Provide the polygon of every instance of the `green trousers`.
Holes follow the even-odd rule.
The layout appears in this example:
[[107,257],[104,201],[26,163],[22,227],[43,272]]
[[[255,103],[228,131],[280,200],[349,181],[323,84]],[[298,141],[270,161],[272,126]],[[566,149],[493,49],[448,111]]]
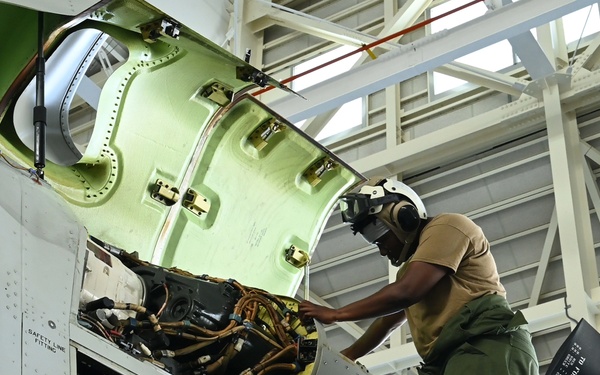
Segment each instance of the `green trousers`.
[[444,327],[431,353],[425,358],[423,366],[418,369],[420,375],[462,375],[466,374],[489,375],[539,375],[539,367],[534,348],[531,342],[531,336],[526,326],[526,320],[520,312],[514,315],[503,296],[489,295],[480,298],[465,305],[458,315],[450,320]]

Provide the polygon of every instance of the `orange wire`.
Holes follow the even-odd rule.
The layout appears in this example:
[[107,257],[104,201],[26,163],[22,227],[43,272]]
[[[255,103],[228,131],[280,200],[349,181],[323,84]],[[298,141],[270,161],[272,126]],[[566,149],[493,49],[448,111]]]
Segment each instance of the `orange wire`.
[[[280,83],[285,84],[320,69],[363,51],[367,50],[408,33],[423,27],[437,20],[452,14],[475,4],[485,0],[475,0],[449,11],[423,21],[405,29],[399,31],[369,44],[365,44],[359,48],[336,58],[298,74],[287,78],[280,81]],[[269,91],[276,87],[273,86],[269,86],[253,93],[252,95],[257,96]]]
[[[0,152],[0,157],[2,157],[7,164],[13,168],[16,169],[24,171],[27,171],[31,173],[31,169],[12,164],[5,155]],[[32,180],[38,184],[41,185],[41,183],[39,179],[39,175],[35,174],[35,179],[33,179],[33,173],[32,176]]]

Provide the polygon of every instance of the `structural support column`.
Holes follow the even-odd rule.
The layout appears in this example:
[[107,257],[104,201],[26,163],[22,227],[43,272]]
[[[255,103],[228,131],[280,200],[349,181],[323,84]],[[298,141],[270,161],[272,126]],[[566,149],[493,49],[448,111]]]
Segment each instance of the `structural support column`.
[[401,109],[400,106],[400,91],[399,84],[396,84],[385,88],[386,107],[386,149],[391,149],[398,144],[398,139],[397,141],[399,130]]
[[242,59],[246,59],[247,50],[249,50],[251,54],[249,63],[256,67],[262,66],[263,42],[263,31],[261,30],[256,32],[250,28],[246,20],[247,9],[249,5],[247,1],[243,0],[233,0],[233,11],[231,14],[230,27],[233,31],[231,52],[238,57]]
[[589,294],[592,289],[598,286],[598,274],[591,230],[591,225],[584,178],[584,165],[580,150],[580,140],[576,118],[573,112],[564,113],[562,109],[559,90],[557,85],[553,84],[543,91],[544,104],[547,124],[549,149],[554,187],[559,233],[566,287],[567,301],[571,306],[569,314],[577,320],[584,318],[591,324],[595,325],[595,313],[591,307]]
[[[388,149],[397,146],[397,141],[398,126],[400,123],[400,115],[401,111],[400,104],[400,83],[386,87],[385,91],[386,125],[386,148]],[[384,0],[384,9],[385,29],[393,27],[394,17],[398,11],[397,2],[390,0]],[[367,112],[367,124],[368,122],[368,110]]]

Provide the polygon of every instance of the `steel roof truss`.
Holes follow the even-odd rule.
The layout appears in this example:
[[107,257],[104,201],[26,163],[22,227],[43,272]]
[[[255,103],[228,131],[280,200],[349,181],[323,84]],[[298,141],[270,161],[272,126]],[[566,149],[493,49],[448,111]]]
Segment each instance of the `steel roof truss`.
[[387,53],[375,60],[309,88],[300,92],[309,100],[304,100],[291,96],[274,101],[271,106],[275,111],[292,122],[296,122],[314,116],[343,104],[353,99],[364,96],[433,69],[496,42],[519,35],[537,26],[544,24],[596,2],[595,0],[522,0],[518,2],[482,16],[448,31],[443,31]]

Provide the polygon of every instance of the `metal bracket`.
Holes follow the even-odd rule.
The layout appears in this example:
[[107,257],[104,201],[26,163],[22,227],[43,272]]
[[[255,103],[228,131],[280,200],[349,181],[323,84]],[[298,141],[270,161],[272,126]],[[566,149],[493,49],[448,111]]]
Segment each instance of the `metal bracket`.
[[562,92],[566,92],[571,88],[572,76],[569,71],[566,73],[555,73],[543,78],[538,79],[534,81],[529,82],[525,89],[523,91],[525,94],[541,99],[543,98],[543,91],[553,85],[558,85],[559,91]]
[[180,25],[171,19],[165,18],[165,19],[154,21],[140,26],[141,33],[144,40],[149,43],[154,43],[159,37],[163,36],[167,36],[175,39],[179,39],[180,29]]
[[318,345],[318,339],[308,339],[307,337],[301,336],[298,342],[298,359],[301,364],[306,365],[311,364],[309,363],[314,363],[317,357]]
[[297,248],[294,244],[290,248],[285,251],[285,259],[288,263],[297,268],[302,268],[306,266],[310,262],[310,258],[308,254],[304,250]]
[[167,206],[171,206],[179,200],[180,196],[178,189],[167,184],[163,180],[158,179],[155,184],[154,188],[152,192],[151,197],[155,200]]
[[261,87],[265,87],[269,83],[270,77],[265,73],[249,65],[244,66],[240,66],[236,67],[236,78],[246,82],[252,82]]
[[268,141],[270,137],[274,134],[283,131],[287,127],[277,120],[272,118],[263,123],[253,131],[248,140],[253,144],[255,148],[259,151],[268,145]]
[[303,174],[303,176],[313,187],[319,184],[322,180],[323,175],[327,172],[333,170],[339,166],[335,161],[328,157],[324,157],[310,166]]
[[201,95],[222,107],[224,107],[230,103],[233,96],[233,91],[222,84],[217,82],[213,82],[203,91]]
[[210,204],[207,199],[207,198],[190,189],[189,188],[186,194],[182,205],[187,209],[199,217],[203,213],[207,213],[210,209]]

